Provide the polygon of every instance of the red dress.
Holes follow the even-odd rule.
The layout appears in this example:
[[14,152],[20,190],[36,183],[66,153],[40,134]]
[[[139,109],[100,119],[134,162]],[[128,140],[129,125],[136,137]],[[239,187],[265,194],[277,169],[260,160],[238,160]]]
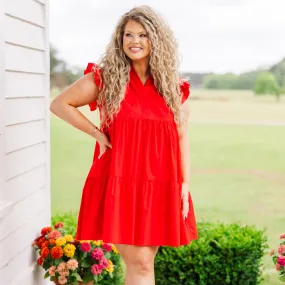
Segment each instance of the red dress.
[[[187,244],[191,241],[198,238],[194,210],[190,193],[189,198],[190,207],[188,217],[184,220],[182,213],[181,192],[182,186],[181,157],[178,133],[173,114],[167,106],[163,98],[155,88],[152,77],[149,77],[144,86],[132,66],[130,73],[130,80],[120,110],[108,130],[112,149],[108,148],[99,159],[98,156],[100,151],[98,141],[95,147],[94,159],[83,189],[78,222],[76,238],[83,240],[102,240],[106,242],[117,244],[176,246]],[[183,93],[183,103],[190,94],[188,82],[184,82],[181,86]],[[98,71],[93,74],[96,85],[101,86],[100,77]],[[93,71],[94,64],[89,63],[84,74]],[[90,104],[91,110],[95,110],[97,106],[96,102]]]

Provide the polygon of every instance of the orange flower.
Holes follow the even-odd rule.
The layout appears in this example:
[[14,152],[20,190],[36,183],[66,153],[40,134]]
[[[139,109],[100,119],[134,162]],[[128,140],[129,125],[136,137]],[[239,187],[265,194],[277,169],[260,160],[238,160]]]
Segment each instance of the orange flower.
[[44,260],[43,259],[42,257],[39,257],[37,261],[38,264],[41,265],[42,265]]
[[47,240],[42,243],[42,248],[47,247],[48,249],[49,241]]
[[43,259],[46,258],[49,254],[49,249],[47,247],[43,247],[41,250],[40,254]]
[[56,246],[52,248],[50,252],[53,259],[60,259],[62,257],[63,253],[63,249],[61,247],[57,246]]
[[54,239],[50,239],[49,242],[50,245],[55,245],[56,244],[56,240]]
[[44,236],[52,231],[52,228],[50,227],[45,227],[41,230],[41,234]]
[[43,237],[41,237],[37,242],[38,247],[41,248],[42,248],[42,244],[47,240]]

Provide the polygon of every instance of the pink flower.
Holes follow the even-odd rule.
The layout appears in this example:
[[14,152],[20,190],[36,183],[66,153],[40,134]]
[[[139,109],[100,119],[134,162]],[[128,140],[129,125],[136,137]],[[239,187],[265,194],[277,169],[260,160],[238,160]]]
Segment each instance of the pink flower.
[[277,263],[276,264],[276,271],[279,271],[281,266]]
[[67,280],[65,276],[59,276],[58,281],[60,284],[66,284]]
[[271,249],[269,253],[270,256],[274,255],[275,251],[275,249]]
[[91,266],[91,273],[94,275],[99,275],[102,271],[102,270],[98,264],[95,264]]
[[89,252],[91,248],[90,244],[87,242],[83,242],[80,247],[81,251],[85,252]]
[[58,265],[58,266],[56,271],[60,274],[58,275],[64,276],[68,276],[69,274],[69,270],[67,264],[68,263],[62,262]]
[[51,266],[49,269],[49,275],[51,276],[55,276],[56,268],[56,266]]
[[97,260],[101,260],[104,255],[104,251],[103,253],[102,249],[98,248],[95,248],[91,253],[91,255],[92,259]]
[[277,261],[280,266],[285,266],[285,256],[280,256]]
[[285,245],[281,244],[283,245],[280,245],[279,249],[278,247],[278,252],[281,256],[282,255],[285,253]]
[[108,243],[104,243],[102,247],[107,251],[110,252],[112,249],[112,245]]
[[77,260],[73,259],[71,259],[67,261],[67,265],[68,269],[75,270],[77,267],[78,269],[78,264]]
[[285,233],[280,235],[280,239],[284,239],[285,237]]
[[107,268],[109,264],[108,259],[104,257],[100,260],[99,264],[102,268],[103,269]]
[[53,231],[52,231],[48,234],[48,238],[51,239],[55,239],[55,240],[60,237],[61,237],[61,233],[55,230]]
[[54,227],[57,229],[59,228],[63,228],[64,226],[65,225],[61,222],[57,222],[59,223],[56,223]]

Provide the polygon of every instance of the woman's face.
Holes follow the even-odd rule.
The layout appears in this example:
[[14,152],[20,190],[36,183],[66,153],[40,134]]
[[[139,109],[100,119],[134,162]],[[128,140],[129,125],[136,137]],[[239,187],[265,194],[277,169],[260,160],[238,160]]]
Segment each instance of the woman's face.
[[143,26],[139,23],[133,20],[129,20],[126,25],[123,36],[123,49],[125,53],[131,60],[135,62],[136,61],[148,60],[149,59],[150,51],[150,42],[146,31]]

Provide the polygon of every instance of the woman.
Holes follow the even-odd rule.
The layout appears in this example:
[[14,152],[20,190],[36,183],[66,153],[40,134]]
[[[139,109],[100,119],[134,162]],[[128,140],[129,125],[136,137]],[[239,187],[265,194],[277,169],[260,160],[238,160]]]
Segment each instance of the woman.
[[[118,24],[105,54],[97,65],[89,63],[85,71],[85,75],[60,94],[52,103],[50,108],[53,113],[82,131],[94,137],[97,141],[92,165],[84,186],[78,220],[77,239],[90,240],[101,240],[115,244],[127,268],[126,285],[154,285],[154,259],[159,247],[163,245],[176,246],[187,244],[198,237],[193,206],[189,190],[189,179],[190,165],[187,121],[189,114],[189,84],[178,77],[178,66],[177,45],[170,29],[160,16],[147,5],[135,8],[123,15]],[[93,111],[99,108],[101,123],[99,129],[76,109],[88,104]]]

